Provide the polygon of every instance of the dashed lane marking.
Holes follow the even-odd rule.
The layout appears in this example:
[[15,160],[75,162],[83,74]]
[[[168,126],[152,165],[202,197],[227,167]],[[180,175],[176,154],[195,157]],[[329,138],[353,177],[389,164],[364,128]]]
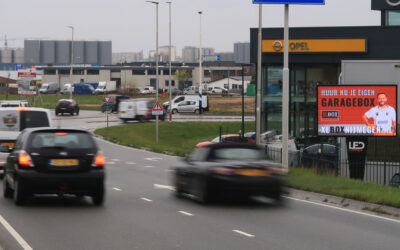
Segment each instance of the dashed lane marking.
[[141,200],[149,202],[152,202],[152,200],[144,197],[142,197]]
[[119,191],[123,191],[121,189],[114,187],[113,190]]
[[143,167],[147,168],[154,168],[154,166],[152,166],[151,166],[148,165]]
[[180,213],[187,216],[195,216],[193,214],[183,211],[177,211]]
[[113,161],[119,162],[121,160],[119,159],[110,159]]
[[151,157],[149,158],[143,158],[146,160],[151,161],[155,161],[156,162],[162,160],[162,158],[158,157]]
[[127,165],[135,165],[137,163],[133,162],[126,162]]
[[165,189],[173,191],[175,191],[175,187],[172,186],[157,184],[152,185],[155,187],[153,188],[161,189]]
[[115,162],[106,162],[106,165],[115,165]]
[[255,237],[254,235],[244,232],[240,230],[238,230],[234,229],[236,230],[231,230],[234,232],[245,236],[250,238]]

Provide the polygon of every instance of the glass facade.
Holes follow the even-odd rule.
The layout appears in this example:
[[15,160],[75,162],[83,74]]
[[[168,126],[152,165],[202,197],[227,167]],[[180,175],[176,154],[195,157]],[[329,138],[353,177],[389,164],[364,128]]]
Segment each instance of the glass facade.
[[[300,138],[316,136],[317,132],[317,122],[316,87],[318,84],[329,85],[337,85],[340,72],[339,65],[333,64],[327,64],[325,65],[290,65],[290,109],[289,130],[292,137]],[[262,75],[262,122],[261,127],[263,132],[274,129],[281,132],[282,126],[282,66],[278,65],[271,65],[263,67]]]
[[387,11],[386,14],[386,22],[388,26],[400,26],[400,11]]

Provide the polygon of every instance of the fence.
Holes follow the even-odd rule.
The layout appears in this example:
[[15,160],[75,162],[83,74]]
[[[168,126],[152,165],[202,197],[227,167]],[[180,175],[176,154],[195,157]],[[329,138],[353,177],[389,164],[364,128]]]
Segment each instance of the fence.
[[[327,174],[350,178],[350,165],[349,161],[339,161],[337,154],[328,155],[319,154],[313,155],[307,155],[298,150],[289,150],[289,165],[293,167],[313,168],[322,174]],[[352,165],[351,171],[352,175],[363,176],[363,180],[366,182],[370,182],[382,185],[389,185],[390,181],[394,174],[400,173],[400,162],[376,161],[366,161],[365,164]],[[265,150],[268,159],[277,162],[281,162],[282,156],[282,151],[281,147],[266,145]]]

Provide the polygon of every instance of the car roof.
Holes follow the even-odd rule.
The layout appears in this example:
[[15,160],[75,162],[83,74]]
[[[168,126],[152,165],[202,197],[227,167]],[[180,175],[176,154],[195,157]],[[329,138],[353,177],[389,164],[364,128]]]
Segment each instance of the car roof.
[[86,130],[73,128],[53,128],[44,127],[40,127],[36,128],[27,128],[23,130],[29,133],[44,131],[45,132],[59,131],[66,132],[81,132],[90,133]]
[[258,150],[262,149],[262,148],[254,144],[242,143],[234,143],[228,142],[230,143],[217,143],[206,145],[205,144],[204,148],[216,149],[225,148],[241,148],[254,149],[258,149]]
[[49,110],[44,108],[30,107],[2,107],[0,110],[7,110],[24,111],[43,111],[48,112]]
[[65,101],[73,102],[72,101],[74,100],[72,99],[62,99],[58,100],[58,102]]

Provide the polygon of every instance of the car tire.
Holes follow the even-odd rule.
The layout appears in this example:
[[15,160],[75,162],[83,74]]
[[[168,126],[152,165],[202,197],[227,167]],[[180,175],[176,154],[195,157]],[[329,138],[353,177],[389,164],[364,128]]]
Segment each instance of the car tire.
[[177,109],[173,109],[172,112],[172,114],[178,113],[178,110]]
[[80,112],[79,108],[76,113],[76,115],[79,115],[79,110]]
[[209,204],[211,199],[210,198],[210,194],[208,186],[206,182],[201,180],[197,180],[198,188],[196,196],[196,200],[200,203],[204,205],[205,205]]
[[73,111],[69,113],[71,114],[69,115],[74,116],[74,112]]
[[199,114],[199,110],[197,108],[194,112],[195,114]]
[[13,191],[10,187],[6,178],[4,178],[3,183],[3,197],[6,198],[12,198],[13,196]]
[[96,192],[92,195],[92,201],[95,206],[102,206],[104,204],[105,196],[104,188],[102,187],[101,189]]
[[15,205],[20,206],[25,204],[27,198],[24,192],[24,189],[22,183],[20,183],[17,179],[15,182],[13,196]]
[[58,116],[60,114],[57,112],[55,112],[55,115]]
[[176,175],[174,175],[174,180],[175,190],[173,192],[174,196],[178,198],[182,198],[184,193],[184,191],[179,184],[178,178],[180,178]]

